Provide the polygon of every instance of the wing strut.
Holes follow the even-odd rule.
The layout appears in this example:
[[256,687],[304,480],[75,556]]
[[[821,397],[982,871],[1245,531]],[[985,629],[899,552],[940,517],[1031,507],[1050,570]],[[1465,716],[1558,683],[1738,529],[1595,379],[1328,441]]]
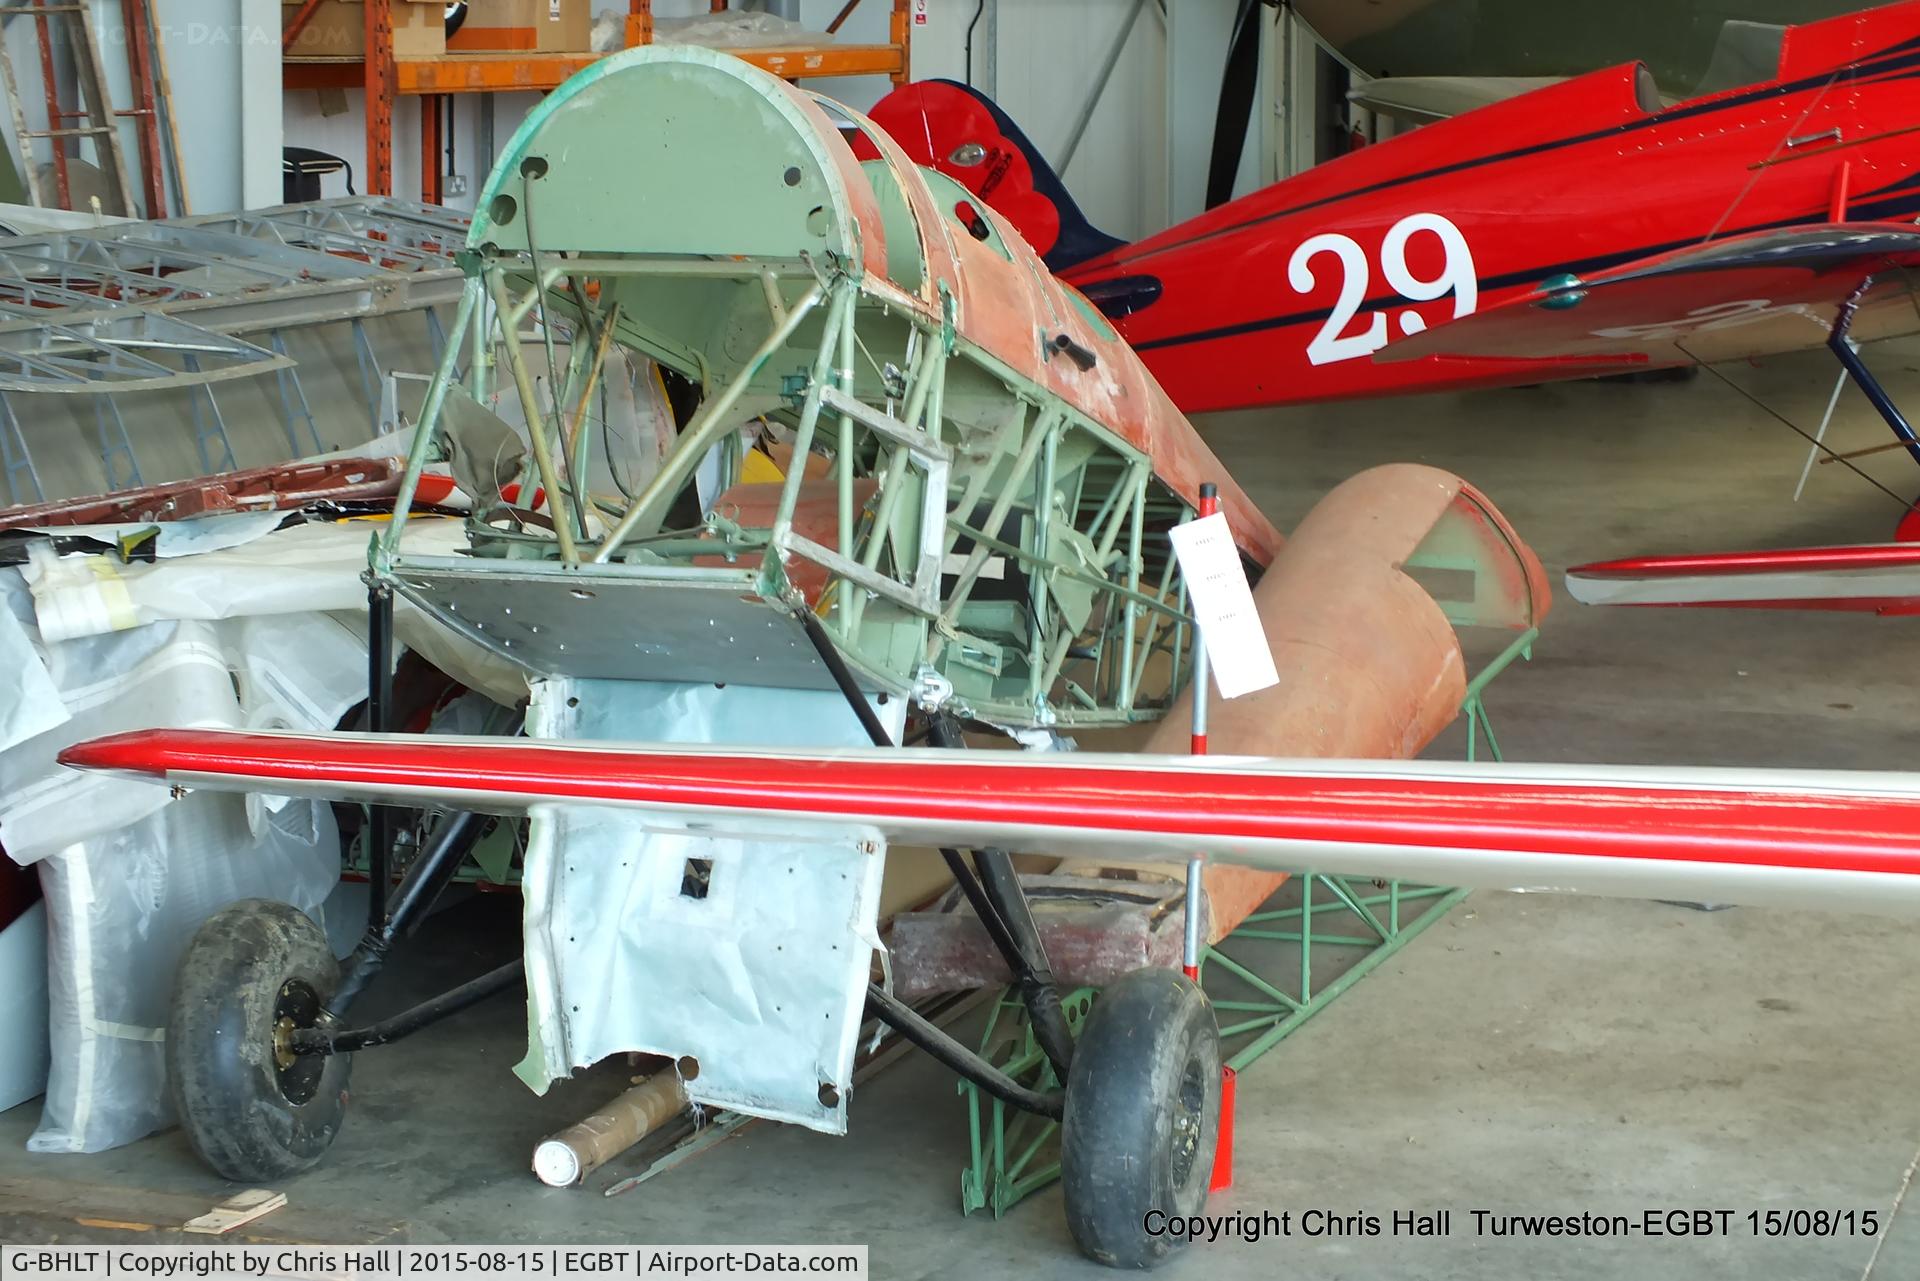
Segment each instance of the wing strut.
[[[1021,991],[1036,1038],[1061,1080],[1065,1080],[1073,1051],[1073,1039],[1052,970],[1011,857],[1005,849],[989,846],[975,848],[970,866],[957,847],[942,845],[939,850],[951,874],[1002,956]],[[1009,1084],[993,1066],[916,1018],[909,1009],[874,988],[870,991],[869,1012],[997,1097],[1048,1116],[1059,1115],[1006,1094]],[[794,600],[790,605],[798,623],[877,748],[895,746],[823,625],[804,600]],[[965,748],[964,740],[944,709],[929,708],[930,739],[940,748]]]
[[1828,339],[1828,344],[1846,372],[1866,396],[1916,462],[1920,464],[1920,438],[1887,392],[1864,362],[1848,336],[1860,300],[1872,283],[1870,275],[1842,305]]

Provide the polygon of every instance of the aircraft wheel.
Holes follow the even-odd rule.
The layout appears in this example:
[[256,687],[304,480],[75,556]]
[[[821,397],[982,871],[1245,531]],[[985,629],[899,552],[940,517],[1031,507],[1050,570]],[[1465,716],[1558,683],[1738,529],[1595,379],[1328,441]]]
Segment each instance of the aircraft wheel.
[[1149,1212],[1180,1217],[1201,1213],[1207,1201],[1218,1131],[1222,1077],[1217,1021],[1210,1003],[1199,988],[1177,971],[1156,968],[1133,971],[1104,988],[1083,1026],[1069,1071],[1062,1125],[1062,1180],[1068,1226],[1084,1254],[1111,1267],[1152,1267],[1185,1243],[1183,1237],[1148,1232]]
[[180,1121],[195,1151],[220,1175],[236,1181],[259,1184],[305,1171],[320,1160],[344,1123],[351,1061],[348,1055],[310,1056],[293,1054],[289,1041],[294,1030],[312,1026],[339,981],[339,968],[323,930],[306,915],[288,904],[257,899],[235,902],[208,918],[189,943],[176,977],[166,1036],[166,1063],[170,1092]]

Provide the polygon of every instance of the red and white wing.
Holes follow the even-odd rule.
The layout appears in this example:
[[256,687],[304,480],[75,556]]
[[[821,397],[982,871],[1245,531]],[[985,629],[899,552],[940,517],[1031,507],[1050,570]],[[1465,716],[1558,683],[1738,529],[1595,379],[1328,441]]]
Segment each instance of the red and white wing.
[[1573,567],[1565,575],[1569,592],[1577,601],[1591,605],[1808,609],[1899,615],[1920,613],[1920,546],[1910,542],[1864,545],[1628,558]]
[[66,764],[188,786],[436,805],[512,814],[545,804],[575,804],[868,826],[896,842],[920,845],[998,845],[1038,853],[1157,863],[1194,855],[1266,869],[1397,878],[1438,884],[1920,913],[1920,776],[1901,774],[1358,761],[1297,761],[1083,754],[957,753],[926,750],[797,752],[381,735],[307,735],[157,729],[76,744],[61,755]]
[[1748,233],[1649,257],[1584,277],[1557,277],[1519,298],[1390,343],[1373,356],[1380,363],[1425,358],[1500,358],[1658,366],[1726,361],[1805,349],[1826,344],[1843,304],[1856,305],[1849,333],[1858,342],[1920,331],[1920,313],[1907,272],[1920,266],[1920,229],[1901,223],[1832,223],[1806,227]]

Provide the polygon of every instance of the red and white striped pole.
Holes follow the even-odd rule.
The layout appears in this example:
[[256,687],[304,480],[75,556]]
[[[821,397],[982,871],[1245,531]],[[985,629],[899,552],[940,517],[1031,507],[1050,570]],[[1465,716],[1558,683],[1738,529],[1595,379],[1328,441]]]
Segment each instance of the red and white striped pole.
[[[1204,634],[1197,625],[1194,630],[1192,672],[1192,725],[1190,745],[1191,755],[1207,754],[1208,708],[1210,693],[1210,674],[1208,653]],[[1183,947],[1183,971],[1189,979],[1198,982],[1201,944],[1199,908],[1203,895],[1203,860],[1196,856],[1189,859],[1186,875],[1185,937]],[[1200,485],[1197,516],[1202,519],[1216,514],[1220,511],[1217,487],[1213,482]]]

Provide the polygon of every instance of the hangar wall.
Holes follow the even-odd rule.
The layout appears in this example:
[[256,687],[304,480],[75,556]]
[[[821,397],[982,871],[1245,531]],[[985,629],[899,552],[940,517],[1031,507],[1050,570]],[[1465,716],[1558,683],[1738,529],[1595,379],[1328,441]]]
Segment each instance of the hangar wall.
[[[1067,184],[1097,224],[1117,235],[1134,237],[1166,225],[1164,57],[1165,25],[1151,0],[1129,39],[1099,108],[1065,173]],[[998,6],[997,61],[1001,103],[1051,158],[1061,149],[1131,4],[1115,0],[1004,0]],[[323,116],[318,93],[303,90],[285,95],[285,143],[341,154],[359,171],[365,148],[361,105],[350,95],[342,113]],[[975,0],[928,0],[927,23],[913,30],[914,78],[966,78],[966,29],[975,11]],[[449,198],[448,204],[468,208],[486,166],[473,149],[482,123],[479,97],[462,97],[457,104],[454,133],[458,172],[467,178],[467,195]],[[414,197],[420,191],[418,106],[407,102],[395,112],[395,193]],[[889,86],[880,77],[814,79],[808,86],[860,108],[870,106]],[[888,0],[865,0],[840,32],[850,44],[885,40]],[[530,93],[496,96],[494,137],[501,145],[536,97]],[[797,0],[798,20],[815,29],[822,29],[841,8],[841,0]],[[657,17],[684,16],[707,10],[706,0],[654,0]],[[977,28],[974,51],[975,82],[984,84],[985,48]],[[334,177],[322,186],[326,195],[342,194]],[[1231,8],[1231,0],[1196,0],[1201,5]],[[625,8],[612,0],[596,0],[595,9]]]

